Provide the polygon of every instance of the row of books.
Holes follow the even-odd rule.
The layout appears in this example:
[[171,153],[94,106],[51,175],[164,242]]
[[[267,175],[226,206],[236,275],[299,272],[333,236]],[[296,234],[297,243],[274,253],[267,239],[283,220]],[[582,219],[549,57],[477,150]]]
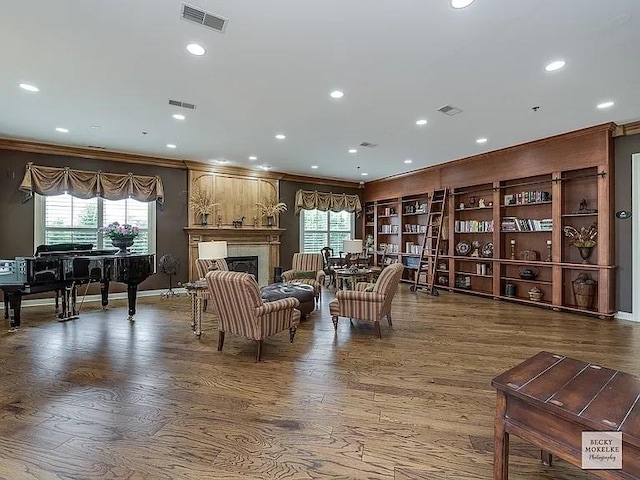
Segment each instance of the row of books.
[[380,233],[387,234],[395,234],[399,233],[399,226],[397,225],[381,225],[380,228]]
[[425,233],[426,231],[426,225],[410,224],[405,224],[404,227],[404,232],[407,233]]
[[387,243],[381,243],[380,242],[379,247],[381,251],[383,250],[387,253],[399,253],[399,247],[397,244]]
[[547,202],[552,200],[551,193],[546,191],[524,191],[519,193],[504,195],[504,205],[514,205]]
[[503,217],[501,223],[501,231],[553,231],[553,219],[533,219],[513,217]]
[[467,220],[469,221],[456,220],[454,225],[455,233],[464,233],[487,232],[494,232],[494,221]]

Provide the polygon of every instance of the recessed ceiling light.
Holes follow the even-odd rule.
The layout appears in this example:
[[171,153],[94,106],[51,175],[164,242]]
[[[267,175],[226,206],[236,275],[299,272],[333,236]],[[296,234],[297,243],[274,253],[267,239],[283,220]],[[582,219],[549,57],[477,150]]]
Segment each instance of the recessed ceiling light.
[[405,159],[404,162],[406,164],[411,164],[412,162],[412,160],[410,159]]
[[272,167],[269,165],[261,165],[260,168],[266,171],[266,170],[270,170]]
[[605,109],[613,106],[615,102],[611,101],[607,101],[605,102],[599,103],[597,106],[598,109]]
[[220,165],[225,165],[230,163],[230,161],[225,159],[217,159],[213,161]]
[[357,153],[357,149],[353,148],[354,149],[349,149],[348,152],[352,154]]
[[451,2],[450,3],[452,7],[456,9],[460,9],[465,8],[471,4],[475,0],[451,0]]
[[545,67],[545,70],[549,72],[558,70],[562,68],[567,64],[564,60],[558,60],[550,63]]
[[426,119],[420,119],[416,121],[416,125],[421,126],[428,124]]
[[258,159],[258,157],[256,156],[249,156],[248,159],[252,161],[254,161]]
[[205,54],[206,50],[201,46],[200,45],[195,43],[190,43],[192,44],[188,44],[186,48],[188,52],[192,54],[197,56],[201,56]]
[[286,137],[284,134],[277,134],[276,133],[275,138],[279,140],[283,140],[287,138]]
[[476,143],[481,144],[487,143],[488,139],[486,138],[478,138],[476,141]]
[[166,147],[172,149],[174,149],[178,147],[174,144],[167,144]]
[[33,85],[24,83],[20,83],[19,86],[21,88],[27,91],[32,92],[39,92],[39,88]]
[[335,90],[330,93],[330,97],[335,99],[339,99],[343,97],[344,96],[344,92],[339,90]]
[[369,174],[367,172],[363,172],[362,171],[361,176],[366,176]]
[[184,120],[187,118],[184,115],[180,114],[172,114],[173,118],[177,120]]
[[98,130],[102,128],[98,125],[91,125],[90,128],[94,130]]
[[311,168],[314,169],[318,169],[318,166],[316,165],[312,165]]
[[61,127],[57,127],[54,129],[58,132],[63,133],[69,133],[69,129]]

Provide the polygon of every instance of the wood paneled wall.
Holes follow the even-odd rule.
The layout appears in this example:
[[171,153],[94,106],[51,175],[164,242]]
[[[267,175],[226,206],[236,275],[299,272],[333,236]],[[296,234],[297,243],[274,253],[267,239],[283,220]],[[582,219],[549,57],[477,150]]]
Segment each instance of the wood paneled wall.
[[589,128],[467,158],[390,178],[369,182],[365,185],[364,198],[366,202],[423,193],[438,188],[490,183],[496,180],[506,180],[551,173],[556,171],[611,164],[611,135],[614,129],[614,124],[606,124]]

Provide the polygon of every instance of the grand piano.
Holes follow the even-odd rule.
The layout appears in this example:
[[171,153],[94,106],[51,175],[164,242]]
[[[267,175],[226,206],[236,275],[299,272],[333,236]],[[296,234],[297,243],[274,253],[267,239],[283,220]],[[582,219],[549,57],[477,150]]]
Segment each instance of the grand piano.
[[[46,292],[56,292],[56,311],[59,320],[69,320],[78,316],[77,305],[77,286],[100,281],[102,306],[106,307],[108,303],[109,285],[112,281],[125,283],[127,287],[129,320],[132,321],[136,310],[137,288],[140,283],[155,272],[155,254],[116,254],[117,250],[94,250],[92,244],[72,244],[42,245],[38,247],[33,257],[18,257],[13,260],[0,260],[0,286],[4,293],[5,319],[10,319],[10,330],[15,331],[20,325],[21,298],[25,295]],[[60,299],[63,305],[60,310]]]

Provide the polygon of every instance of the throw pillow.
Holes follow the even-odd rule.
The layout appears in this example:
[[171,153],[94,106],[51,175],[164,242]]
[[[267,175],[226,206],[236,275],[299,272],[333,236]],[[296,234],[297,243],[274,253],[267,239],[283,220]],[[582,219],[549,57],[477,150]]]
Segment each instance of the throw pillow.
[[315,279],[316,277],[316,272],[314,271],[295,271],[293,275],[293,279]]

